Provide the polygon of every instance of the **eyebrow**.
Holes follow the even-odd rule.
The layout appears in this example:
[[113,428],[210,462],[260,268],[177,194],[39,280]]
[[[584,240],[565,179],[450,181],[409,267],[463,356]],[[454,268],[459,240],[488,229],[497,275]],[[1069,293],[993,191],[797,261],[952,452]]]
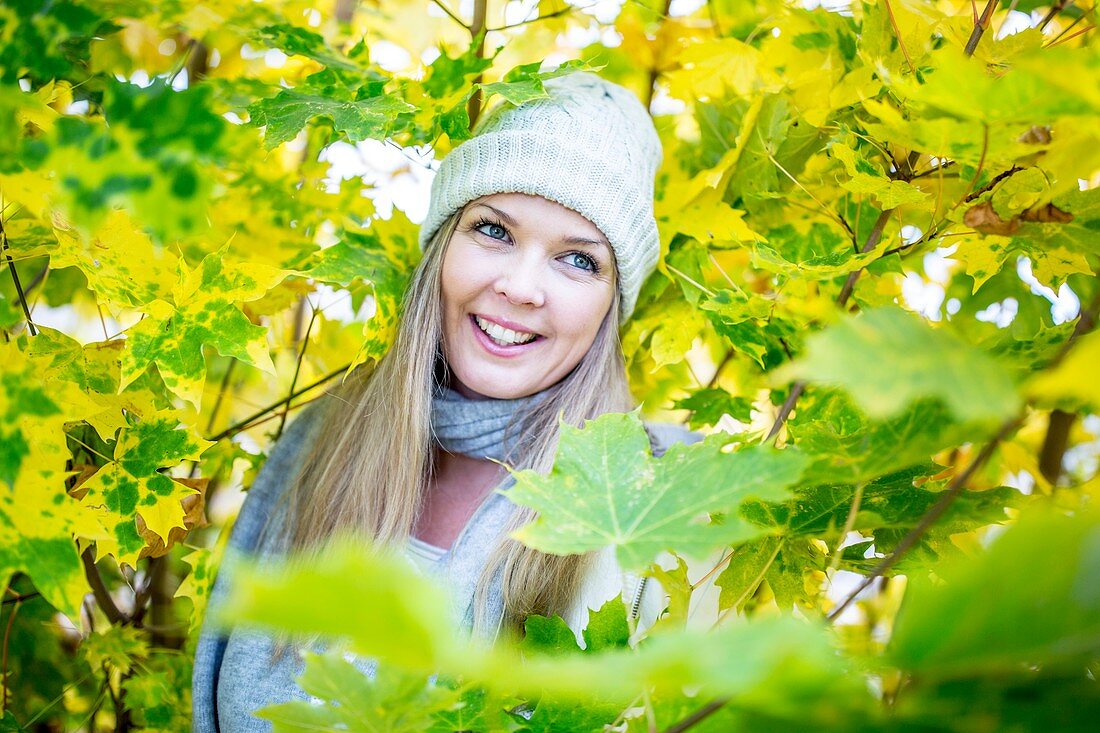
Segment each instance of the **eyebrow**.
[[[561,243],[573,245],[597,248],[606,248],[610,251],[610,243],[602,239],[593,239],[585,237],[577,237],[565,237],[559,240]],[[505,223],[512,227],[519,227],[518,222],[511,216],[502,210],[486,203],[479,203],[475,205],[489,209],[499,216]]]

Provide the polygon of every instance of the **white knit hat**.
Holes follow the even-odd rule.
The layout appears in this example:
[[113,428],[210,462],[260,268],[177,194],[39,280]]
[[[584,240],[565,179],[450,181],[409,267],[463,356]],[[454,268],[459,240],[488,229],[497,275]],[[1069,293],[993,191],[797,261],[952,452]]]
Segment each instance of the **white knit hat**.
[[430,207],[418,237],[422,249],[446,219],[474,199],[491,194],[519,192],[545,197],[581,214],[600,229],[612,246],[618,265],[621,315],[624,322],[632,312],[642,284],[658,263],[659,237],[653,212],[654,178],[662,159],[662,147],[648,112],[630,91],[588,72],[576,72],[544,82],[549,96],[517,106],[505,103],[489,111],[476,127],[474,136],[446,155],[432,185]]

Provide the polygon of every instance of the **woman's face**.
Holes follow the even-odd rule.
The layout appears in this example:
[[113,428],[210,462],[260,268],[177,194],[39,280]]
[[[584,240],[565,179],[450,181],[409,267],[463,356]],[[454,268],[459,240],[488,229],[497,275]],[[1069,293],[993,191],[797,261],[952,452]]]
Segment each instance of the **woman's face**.
[[469,397],[514,398],[531,395],[557,383],[578,364],[593,342],[611,303],[616,285],[612,250],[600,230],[582,215],[542,197],[518,193],[485,195],[467,205],[445,252],[442,270],[444,353],[453,376],[453,388]]

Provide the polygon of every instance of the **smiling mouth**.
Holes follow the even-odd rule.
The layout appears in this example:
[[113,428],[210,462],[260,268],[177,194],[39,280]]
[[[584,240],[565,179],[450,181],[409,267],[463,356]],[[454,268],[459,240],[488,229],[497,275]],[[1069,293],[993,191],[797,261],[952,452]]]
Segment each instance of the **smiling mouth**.
[[516,346],[530,343],[541,337],[534,333],[511,330],[473,314],[472,319],[480,330],[487,335],[492,342],[500,346]]

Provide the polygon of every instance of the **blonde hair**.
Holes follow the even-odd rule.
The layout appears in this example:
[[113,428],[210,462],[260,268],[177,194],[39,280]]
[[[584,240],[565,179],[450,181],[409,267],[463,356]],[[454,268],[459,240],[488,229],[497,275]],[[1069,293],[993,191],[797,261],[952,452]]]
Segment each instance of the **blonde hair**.
[[[329,396],[315,440],[298,473],[286,527],[288,550],[320,554],[334,535],[353,533],[379,545],[403,546],[414,529],[425,494],[431,485],[434,447],[431,429],[431,408],[437,365],[447,369],[441,353],[442,331],[441,272],[446,250],[465,208],[450,216],[432,238],[405,294],[402,317],[392,348],[370,372],[360,368]],[[616,277],[615,296],[591,347],[571,373],[549,389],[549,394],[508,429],[522,437],[507,460],[515,468],[548,472],[552,466],[559,434],[558,419],[574,426],[604,413],[626,411],[633,407],[619,337],[619,297]],[[522,623],[529,614],[564,615],[572,606],[591,556],[552,556],[526,547],[504,535],[488,560],[475,589],[475,628],[485,630],[497,620],[485,618],[489,586],[496,573],[503,571],[504,631],[522,634]],[[516,508],[508,531],[536,518],[532,510]]]

